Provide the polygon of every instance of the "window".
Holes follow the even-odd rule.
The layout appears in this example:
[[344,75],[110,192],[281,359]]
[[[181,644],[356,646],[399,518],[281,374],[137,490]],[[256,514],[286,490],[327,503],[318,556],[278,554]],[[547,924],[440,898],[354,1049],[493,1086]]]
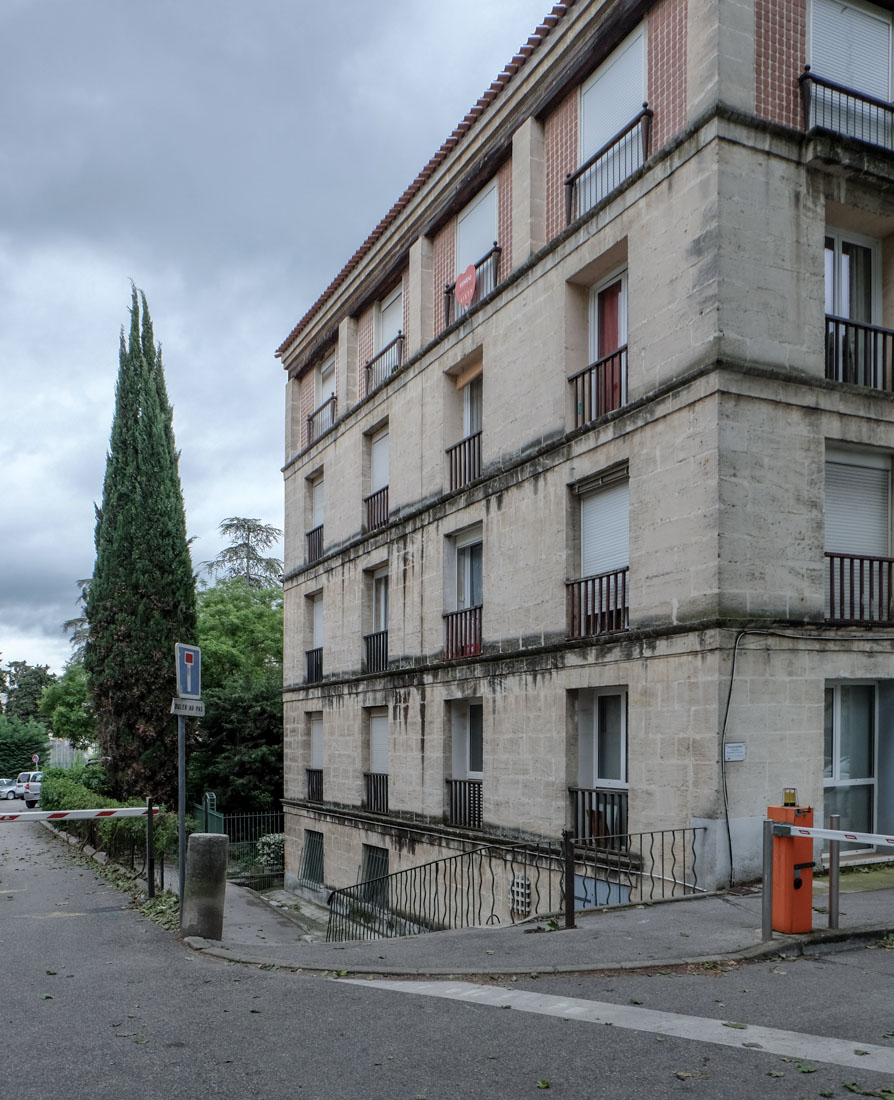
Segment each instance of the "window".
[[386,707],[369,711],[368,718],[369,746],[368,752],[369,768],[364,777],[365,785],[365,808],[371,812],[380,813],[388,813],[389,733],[388,711]]
[[597,479],[598,487],[593,488],[590,481],[578,490],[579,580],[568,581],[569,637],[581,637],[628,629],[629,553],[629,488],[625,468],[608,472]]
[[389,429],[385,427],[369,437],[369,462],[370,492],[364,499],[366,511],[366,529],[371,531],[387,525],[389,516],[389,495],[388,491],[389,473]]
[[403,340],[402,336],[403,316],[403,303],[402,290],[400,286],[378,303],[375,318],[375,355],[366,363],[366,389],[368,393],[383,382],[390,374],[401,366],[403,359]]
[[840,815],[842,829],[870,833],[874,831],[876,798],[876,685],[851,683],[828,685],[825,691],[824,745],[824,823],[827,828],[830,814]]
[[622,271],[591,290],[589,302],[589,367],[574,376],[576,427],[591,423],[608,412],[618,409],[626,402],[627,366],[627,272]]
[[591,290],[590,299],[590,362],[594,363],[609,356],[627,343],[627,274],[625,270]]
[[322,680],[322,665],[324,638],[324,613],[323,594],[320,592],[308,598],[310,623],[311,647],[306,651],[307,667],[307,682],[314,682]]
[[877,323],[880,317],[881,297],[881,253],[879,241],[829,228],[825,240],[825,314],[867,324]]
[[323,834],[317,831],[305,829],[304,834],[304,847],[300,880],[312,885],[323,885],[324,881],[323,845],[324,839]]
[[483,584],[482,569],[483,547],[480,530],[457,541],[456,546],[456,608],[460,610],[476,607],[483,603]]
[[388,631],[388,623],[389,574],[387,566],[373,573],[372,580],[372,616],[374,632]]
[[309,443],[333,426],[335,419],[336,359],[334,352],[316,368],[314,374],[314,411],[309,420]]
[[362,844],[362,860],[360,872],[360,882],[364,884],[362,899],[365,903],[382,907],[387,907],[389,892],[387,876],[389,872],[389,853],[387,849],[370,845]]
[[323,539],[325,504],[325,489],[323,475],[319,474],[308,481],[309,527],[306,534],[307,552],[307,561],[312,562],[318,560],[323,555]]
[[889,456],[829,449],[825,471],[825,547],[826,577],[825,610],[827,620],[850,622],[890,622],[892,617],[891,517],[890,513],[891,465]]
[[389,579],[388,566],[373,571],[370,577],[371,599],[371,632],[364,636],[365,658],[365,666],[368,673],[384,671],[388,665],[388,625]]
[[481,701],[462,701],[451,704],[452,722],[452,769],[454,778],[465,779],[483,779],[483,705]]
[[450,433],[456,430],[461,405],[463,438],[446,449],[449,474],[449,487],[451,492],[464,487],[481,476],[481,441],[483,394],[483,377],[480,359],[476,364],[462,372],[456,379],[455,385],[458,392],[458,402],[454,407],[456,419]]
[[480,525],[453,539],[454,569],[454,597],[456,610],[445,614],[445,655],[449,660],[481,653],[483,589],[483,546]]
[[456,256],[456,275],[462,274],[470,265],[476,265],[493,247],[497,239],[497,186],[495,181],[479,193],[458,216],[457,225]]
[[[582,86],[580,108],[580,164],[584,164],[641,113],[646,96],[644,65],[644,31],[640,26],[612,54]],[[642,164],[642,135],[633,129],[594,163],[590,169],[580,177],[577,184],[578,198],[577,213],[581,214],[596,204]]]
[[482,413],[483,375],[479,375],[463,387],[463,419],[464,435],[467,438],[482,431]]
[[[866,101],[860,96],[870,96],[886,102],[890,100],[891,84],[891,15],[874,6],[851,3],[840,0],[813,0],[811,8],[811,75],[821,79],[811,90],[810,125],[823,127],[876,144],[890,145],[891,112]],[[853,93],[823,86],[822,80],[830,81]]]
[[310,715],[310,760],[307,772],[307,796],[310,801],[323,801],[324,734],[323,717],[322,713],[318,712]]
[[627,787],[626,692],[617,689],[580,691],[578,698],[579,775],[578,782],[581,787]]

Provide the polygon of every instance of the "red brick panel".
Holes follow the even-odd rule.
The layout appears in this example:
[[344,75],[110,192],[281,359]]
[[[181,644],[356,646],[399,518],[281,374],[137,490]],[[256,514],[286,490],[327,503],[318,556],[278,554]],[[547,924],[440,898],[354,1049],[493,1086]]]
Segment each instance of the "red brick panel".
[[452,218],[436,235],[433,244],[433,284],[434,306],[434,332],[437,336],[445,328],[445,302],[444,287],[454,281],[455,273],[456,219]]
[[755,58],[756,112],[759,116],[792,128],[802,129],[803,124],[797,79],[806,61],[806,48],[807,0],[755,0]]
[[647,31],[648,45],[648,61],[647,96],[650,108],[654,111],[651,144],[652,152],[662,147],[686,126],[687,0],[660,0],[649,14]]
[[409,328],[409,270],[404,270],[402,277],[402,332],[405,338],[403,347],[405,359],[407,350],[410,347],[408,330]]
[[303,445],[307,446],[309,441],[308,430],[308,419],[314,411],[314,372],[310,370],[300,381],[300,405],[301,428],[300,437],[303,441]]
[[546,171],[546,237],[549,242],[565,228],[565,191],[564,182],[567,174],[578,168],[579,150],[578,121],[579,109],[579,91],[576,87],[545,120],[544,131]]
[[512,199],[512,163],[510,159],[502,166],[497,175],[498,203],[498,219],[497,240],[502,249],[496,283],[498,284],[509,275],[512,269],[512,225],[511,221]]
[[359,371],[360,375],[357,392],[364,395],[366,391],[365,382],[365,365],[374,356],[374,324],[375,306],[369,306],[360,316],[357,330]]

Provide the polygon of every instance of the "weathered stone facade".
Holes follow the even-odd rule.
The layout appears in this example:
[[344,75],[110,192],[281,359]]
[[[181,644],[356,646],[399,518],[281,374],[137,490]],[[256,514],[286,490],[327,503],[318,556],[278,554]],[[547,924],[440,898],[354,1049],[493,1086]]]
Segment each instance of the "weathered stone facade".
[[[353,884],[363,872],[363,844],[388,850],[390,872],[492,838],[541,839],[580,829],[570,788],[601,787],[588,762],[589,709],[606,691],[624,700],[621,746],[605,736],[624,766],[605,786],[625,803],[626,832],[699,825],[699,883],[708,887],[759,873],[761,818],[787,785],[816,808],[829,801],[833,685],[872,684],[872,827],[894,828],[894,722],[884,707],[894,683],[891,615],[875,605],[847,624],[829,620],[826,455],[843,446],[882,465],[894,452],[894,386],[830,378],[823,252],[829,225],[877,243],[879,322],[894,319],[894,157],[888,150],[824,132],[805,132],[794,112],[801,64],[782,72],[777,56],[804,61],[804,6],[752,0],[582,0],[558,6],[357,255],[279,350],[287,371],[285,737],[288,882],[306,886],[305,829],[323,834],[325,888]],[[655,115],[646,161],[565,227],[565,172],[580,161],[580,87],[635,28],[644,27],[644,80]],[[607,473],[627,486],[629,554],[623,629],[571,629],[568,583],[582,575],[582,499]],[[495,289],[444,328],[460,223],[472,199],[496,179],[498,260]],[[597,288],[624,272],[624,389],[581,425],[574,377],[589,367]],[[479,635],[453,653],[445,618],[461,606],[457,571],[469,540],[481,543]],[[403,357],[384,382],[367,388],[383,294],[403,286]],[[337,405],[333,427],[312,427],[313,370],[337,348]],[[371,805],[364,776],[375,771],[370,715],[387,709],[387,807]],[[480,380],[480,455],[451,488],[451,450],[471,437],[468,392]],[[370,442],[388,428],[387,522],[371,522],[368,501],[377,487]],[[382,630],[372,579],[388,569],[387,667],[371,670],[366,638]],[[467,702],[481,706],[480,763],[458,776],[458,749]],[[481,792],[480,820],[456,819],[450,783],[461,778]],[[313,484],[325,482],[322,551],[309,556]],[[726,744],[744,745],[744,759],[724,760]]]

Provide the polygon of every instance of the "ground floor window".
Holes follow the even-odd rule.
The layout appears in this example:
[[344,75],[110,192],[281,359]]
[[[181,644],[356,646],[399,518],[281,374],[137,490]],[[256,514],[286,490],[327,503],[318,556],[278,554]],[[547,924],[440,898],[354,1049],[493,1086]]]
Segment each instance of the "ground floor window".
[[306,829],[304,833],[304,848],[300,878],[305,882],[321,886],[324,882],[323,847],[323,834],[317,831]]
[[827,685],[825,692],[824,750],[824,822],[827,828],[830,814],[840,815],[841,828],[864,832],[874,832],[876,813],[876,765],[877,695],[875,683],[850,683]]
[[388,895],[389,854],[388,849],[376,846],[364,844],[362,850],[362,860],[360,872],[360,881],[363,885],[363,901],[384,907],[387,903]]

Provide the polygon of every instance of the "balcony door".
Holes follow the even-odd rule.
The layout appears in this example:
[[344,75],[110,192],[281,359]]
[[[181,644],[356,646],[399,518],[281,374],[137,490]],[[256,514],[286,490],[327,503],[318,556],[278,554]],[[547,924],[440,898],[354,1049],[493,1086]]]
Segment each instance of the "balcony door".
[[881,250],[879,242],[870,238],[829,229],[826,234],[825,245],[826,378],[879,388],[879,370],[885,363],[887,342],[877,327],[881,319]]
[[889,571],[886,566],[891,550],[891,464],[888,456],[865,452],[829,451],[825,469],[825,523],[826,577],[825,608],[826,618],[836,621],[877,622],[889,619],[891,597]]
[[871,833],[875,831],[876,809],[876,758],[877,700],[876,684],[842,683],[826,686],[825,693],[824,749],[824,827],[828,827],[830,814],[839,814],[841,829]]

